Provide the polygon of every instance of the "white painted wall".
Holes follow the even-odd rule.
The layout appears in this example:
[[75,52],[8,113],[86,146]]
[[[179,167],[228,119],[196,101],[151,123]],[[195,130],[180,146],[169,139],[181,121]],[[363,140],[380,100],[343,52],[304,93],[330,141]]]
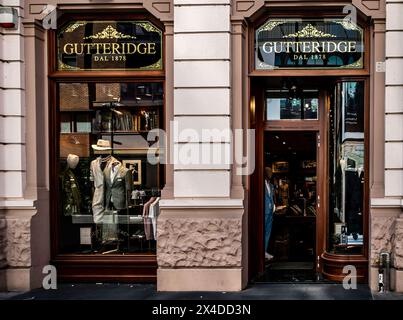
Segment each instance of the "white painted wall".
[[22,30],[23,30],[21,22],[24,13],[23,9],[24,1],[20,0],[1,0],[3,6],[13,7],[18,11],[19,17],[19,24],[18,29],[14,30],[0,28],[0,199],[11,198],[20,198],[24,196],[25,182],[25,112],[24,89],[25,85],[24,52]]
[[403,196],[403,18],[403,2],[394,0],[386,0],[386,69],[385,118],[385,196]]
[[[228,162],[228,156],[231,152],[231,137],[227,134],[230,127],[230,46],[230,0],[174,0],[174,118],[177,123],[178,132],[174,136],[174,151],[177,155],[200,154],[200,161],[174,164],[174,197],[183,197],[200,198],[207,197],[230,197],[230,166]],[[216,138],[207,138],[202,136],[203,129],[222,131],[224,133]],[[212,157],[206,161],[200,153],[213,152],[219,159]],[[198,137],[192,138],[192,131]],[[186,144],[191,139],[191,144]]]

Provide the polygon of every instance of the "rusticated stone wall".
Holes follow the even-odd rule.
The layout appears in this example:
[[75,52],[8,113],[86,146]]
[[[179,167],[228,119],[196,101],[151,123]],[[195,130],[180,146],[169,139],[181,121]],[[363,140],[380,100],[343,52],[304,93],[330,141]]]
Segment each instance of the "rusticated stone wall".
[[391,252],[393,251],[395,232],[395,217],[372,217],[371,228],[371,265],[377,265],[377,261],[379,257],[379,253],[384,250],[387,252]]
[[0,218],[0,269],[3,268],[5,268],[7,266],[6,247],[7,244],[6,231],[7,226],[6,219],[2,218]]
[[30,234],[31,236],[30,227],[30,219],[25,219],[20,218],[18,219],[7,219],[7,230],[6,228],[7,239],[6,254],[8,265],[11,267],[25,267],[31,265],[31,247]]
[[157,254],[159,267],[240,267],[242,250],[241,245],[242,225],[240,219],[218,219],[176,218],[174,219],[159,219],[157,228],[158,236],[158,243]]
[[398,218],[397,220],[396,218],[395,229],[394,250],[393,261],[395,268],[399,269],[403,269],[403,218]]

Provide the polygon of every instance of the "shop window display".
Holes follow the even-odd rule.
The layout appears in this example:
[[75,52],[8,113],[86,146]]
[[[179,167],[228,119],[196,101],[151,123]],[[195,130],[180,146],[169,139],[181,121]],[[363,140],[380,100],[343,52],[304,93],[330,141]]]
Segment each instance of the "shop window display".
[[365,173],[364,160],[365,153],[364,136],[364,82],[355,81],[337,83],[333,97],[329,115],[330,128],[329,135],[329,233],[329,248],[330,252],[342,254],[357,254],[362,253],[363,246],[364,186]]
[[156,244],[156,219],[159,213],[159,205],[162,171],[159,164],[152,164],[147,161],[147,155],[150,151],[158,157],[162,151],[157,140],[148,141],[147,136],[151,130],[159,128],[163,104],[163,86],[161,82],[127,83],[87,83],[58,83],[59,141],[59,198],[60,230],[61,234],[60,249],[62,253],[87,253],[92,254],[155,252]]

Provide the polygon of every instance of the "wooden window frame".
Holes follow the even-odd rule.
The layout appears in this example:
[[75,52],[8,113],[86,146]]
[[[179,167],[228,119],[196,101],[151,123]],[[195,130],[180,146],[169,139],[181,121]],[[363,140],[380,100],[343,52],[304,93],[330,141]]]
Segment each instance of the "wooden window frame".
[[[114,83],[120,83],[159,82],[163,84],[164,96],[160,125],[164,129],[166,113],[165,111],[166,99],[165,63],[162,70],[118,71],[57,71],[57,30],[49,30],[47,35],[48,47],[48,77],[49,99],[49,167],[50,208],[51,248],[51,263],[57,267],[59,279],[63,281],[129,281],[156,282],[157,262],[156,253],[110,254],[106,255],[96,254],[66,254],[60,253],[59,238],[61,222],[58,210],[59,193],[58,188],[59,130],[60,112],[58,112],[58,83]],[[142,11],[131,13],[113,13],[97,12],[85,14],[65,12],[58,20],[59,25],[76,20],[117,20],[148,20],[162,31],[162,58],[164,62],[165,55],[166,39],[164,32],[164,25],[154,17]],[[163,188],[165,181],[165,166],[161,164],[160,173],[160,183]]]

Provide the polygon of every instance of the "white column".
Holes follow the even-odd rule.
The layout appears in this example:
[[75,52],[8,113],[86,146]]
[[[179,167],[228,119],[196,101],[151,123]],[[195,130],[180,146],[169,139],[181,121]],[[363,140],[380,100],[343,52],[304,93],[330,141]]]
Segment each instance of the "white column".
[[386,0],[386,81],[385,104],[385,196],[403,197],[403,18],[403,1],[399,0]]
[[[174,119],[177,123],[178,130],[174,134],[174,150],[176,161],[174,168],[174,197],[195,197],[199,198],[212,197],[229,197],[231,188],[230,171],[230,109],[230,0],[174,0]],[[211,130],[212,135],[203,135],[204,130]],[[186,143],[193,134],[191,145]]]
[[19,198],[23,197],[25,185],[25,128],[24,75],[24,58],[23,45],[22,26],[21,21],[24,13],[22,0],[3,0],[1,5],[14,8],[18,11],[19,19],[19,24],[17,30],[0,28],[0,200],[6,198]]

